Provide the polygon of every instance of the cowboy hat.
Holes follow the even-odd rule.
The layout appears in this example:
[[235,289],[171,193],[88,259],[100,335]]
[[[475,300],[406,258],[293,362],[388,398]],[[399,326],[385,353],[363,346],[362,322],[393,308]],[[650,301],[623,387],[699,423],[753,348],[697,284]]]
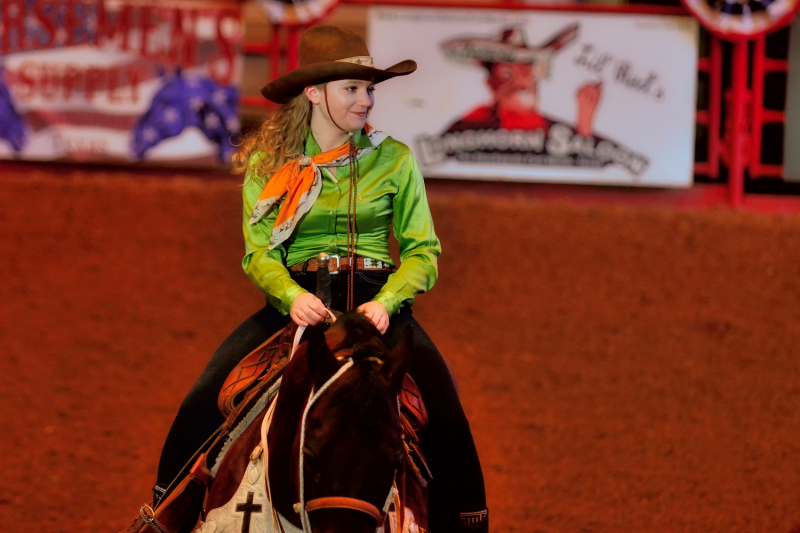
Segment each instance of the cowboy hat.
[[370,80],[377,84],[393,77],[410,74],[416,70],[416,63],[412,60],[404,60],[384,70],[375,68],[365,43],[359,34],[351,30],[333,26],[315,26],[305,31],[301,37],[299,45],[299,67],[270,82],[261,91],[262,95],[270,101],[281,104],[286,103],[302,92],[305,87],[329,81],[344,79],[353,79]]

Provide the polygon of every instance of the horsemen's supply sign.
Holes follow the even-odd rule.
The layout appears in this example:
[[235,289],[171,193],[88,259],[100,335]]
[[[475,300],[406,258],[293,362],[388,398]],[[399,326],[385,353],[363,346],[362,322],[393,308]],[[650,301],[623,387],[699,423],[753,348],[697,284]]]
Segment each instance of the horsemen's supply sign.
[[72,0],[0,0],[0,158],[12,159],[123,162],[171,162],[201,164],[228,162],[233,149],[230,138],[239,132],[238,106],[240,21],[238,5],[232,1]]
[[386,8],[372,8],[369,19],[369,49],[376,59],[387,65],[411,56],[420,64],[416,73],[379,86],[371,123],[411,146],[427,177],[441,177],[679,187],[691,185],[693,170],[696,68],[698,25],[691,17],[561,12]]

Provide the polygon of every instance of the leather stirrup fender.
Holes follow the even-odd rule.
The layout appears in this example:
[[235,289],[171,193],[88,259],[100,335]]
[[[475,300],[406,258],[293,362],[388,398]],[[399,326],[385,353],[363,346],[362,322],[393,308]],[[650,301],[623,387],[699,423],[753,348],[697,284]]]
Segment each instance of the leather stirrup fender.
[[147,505],[143,506],[139,513],[146,524],[140,531],[144,533],[177,533],[185,524],[187,519],[202,506],[208,484],[211,479],[211,474],[206,465],[206,454],[201,454],[189,474],[154,510]]

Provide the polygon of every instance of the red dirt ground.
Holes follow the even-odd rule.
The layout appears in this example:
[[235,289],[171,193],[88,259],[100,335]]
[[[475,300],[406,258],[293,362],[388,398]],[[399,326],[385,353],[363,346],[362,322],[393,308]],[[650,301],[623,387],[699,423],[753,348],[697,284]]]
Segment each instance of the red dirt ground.
[[[443,248],[440,283],[415,306],[419,318],[455,369],[485,469],[494,532],[799,532],[800,522],[800,215],[768,216],[721,209],[690,212],[662,208],[604,207],[438,193],[430,198]],[[4,533],[31,532],[115,531],[126,525],[149,495],[160,446],[179,403],[217,344],[263,302],[238,267],[242,255],[239,195],[235,182],[185,179],[159,179],[85,172],[58,177],[31,172],[6,172],[0,183],[0,369],[4,381],[0,397],[4,433],[0,453],[0,528]]]

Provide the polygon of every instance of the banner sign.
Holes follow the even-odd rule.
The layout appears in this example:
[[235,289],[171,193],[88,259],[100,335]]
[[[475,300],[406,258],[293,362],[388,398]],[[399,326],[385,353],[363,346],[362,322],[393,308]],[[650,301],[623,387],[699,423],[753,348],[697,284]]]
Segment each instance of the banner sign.
[[329,14],[338,4],[340,0],[257,0],[263,10],[274,24],[280,24],[286,26],[310,25],[320,20]]
[[375,7],[369,15],[369,47],[377,65],[389,65],[410,57],[420,64],[416,73],[378,85],[376,104],[369,122],[412,147],[426,177],[440,177],[679,187],[691,185],[693,169],[698,24],[690,17],[559,12],[433,9]]
[[187,1],[175,2],[100,0],[2,0],[0,8],[0,158],[10,159],[115,162],[170,162],[200,164],[229,162],[233,149],[230,138],[239,132],[240,16],[238,5],[219,1]]
[[790,27],[788,62],[788,72],[786,92],[783,157],[783,178],[788,181],[800,182],[800,152],[797,148],[800,144],[800,25],[795,24]]

